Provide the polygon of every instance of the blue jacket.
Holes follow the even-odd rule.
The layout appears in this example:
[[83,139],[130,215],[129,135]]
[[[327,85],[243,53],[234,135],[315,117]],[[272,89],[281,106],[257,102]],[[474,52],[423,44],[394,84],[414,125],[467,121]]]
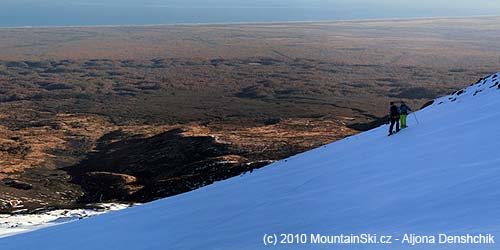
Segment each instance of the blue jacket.
[[408,115],[408,112],[411,111],[411,108],[404,104],[402,104],[399,109],[400,109],[400,114],[403,115]]

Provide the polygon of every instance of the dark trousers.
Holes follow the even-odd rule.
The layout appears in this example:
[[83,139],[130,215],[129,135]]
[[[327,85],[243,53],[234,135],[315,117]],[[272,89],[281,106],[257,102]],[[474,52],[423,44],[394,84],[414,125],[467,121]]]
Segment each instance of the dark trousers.
[[399,125],[400,119],[399,115],[398,117],[391,117],[390,122],[390,126],[389,133],[393,133],[393,130],[395,124],[396,126],[396,132],[399,132],[400,128],[400,123]]

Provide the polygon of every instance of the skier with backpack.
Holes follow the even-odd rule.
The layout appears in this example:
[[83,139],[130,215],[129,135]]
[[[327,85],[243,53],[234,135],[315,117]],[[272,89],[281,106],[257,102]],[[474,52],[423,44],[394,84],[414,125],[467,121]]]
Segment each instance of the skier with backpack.
[[389,136],[390,136],[394,133],[393,130],[395,124],[396,126],[396,133],[399,132],[400,128],[399,126],[400,120],[400,111],[398,106],[396,106],[394,102],[390,102],[389,117],[390,123]]
[[409,111],[412,111],[410,107],[405,104],[402,100],[401,105],[399,108],[400,113],[400,117],[401,129],[407,128],[407,118]]

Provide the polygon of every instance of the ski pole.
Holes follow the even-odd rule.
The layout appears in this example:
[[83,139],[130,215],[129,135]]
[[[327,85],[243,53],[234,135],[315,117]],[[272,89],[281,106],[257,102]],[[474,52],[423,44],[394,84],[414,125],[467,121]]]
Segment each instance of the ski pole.
[[414,112],[413,115],[417,123],[417,126],[419,124],[419,120],[418,120],[416,115]]

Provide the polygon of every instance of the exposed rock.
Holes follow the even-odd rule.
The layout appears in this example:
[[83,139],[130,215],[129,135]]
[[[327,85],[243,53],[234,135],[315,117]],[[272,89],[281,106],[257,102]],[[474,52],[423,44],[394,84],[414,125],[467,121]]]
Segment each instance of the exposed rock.
[[29,190],[33,188],[33,187],[31,184],[20,181],[14,179],[8,178],[6,178],[2,180],[3,184],[10,187],[23,190]]
[[86,187],[88,192],[92,192],[97,198],[98,195],[100,201],[104,200],[117,199],[123,199],[133,194],[139,190],[144,186],[140,185],[136,185],[137,178],[133,176],[125,174],[116,173],[108,172],[90,172],[81,177],[81,183]]
[[432,100],[428,102],[423,105],[422,106],[420,109],[423,109],[433,104],[434,102],[434,100]]
[[[175,129],[149,138],[129,139],[107,143],[103,140],[97,148],[97,152],[89,155],[87,159],[75,166],[67,168],[68,172],[73,175],[73,182],[83,186],[86,192],[85,201],[97,201],[118,199],[123,200],[133,200],[148,201],[158,197],[163,197],[191,190],[218,180],[239,174],[241,171],[231,172],[235,164],[241,164],[246,160],[229,149],[227,145],[216,142],[214,138],[209,136],[182,136],[182,129]],[[103,138],[112,138],[117,134],[113,131],[113,135],[107,135]],[[165,184],[170,187],[158,187]]]

